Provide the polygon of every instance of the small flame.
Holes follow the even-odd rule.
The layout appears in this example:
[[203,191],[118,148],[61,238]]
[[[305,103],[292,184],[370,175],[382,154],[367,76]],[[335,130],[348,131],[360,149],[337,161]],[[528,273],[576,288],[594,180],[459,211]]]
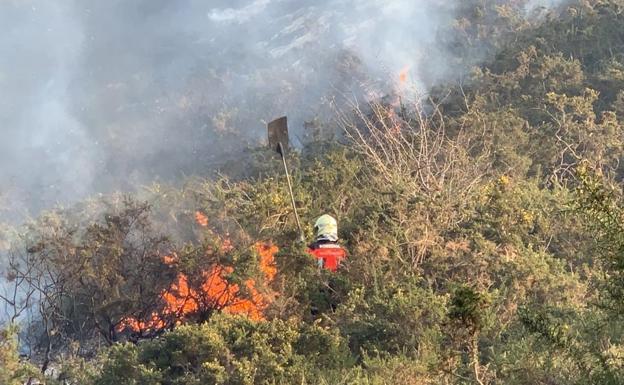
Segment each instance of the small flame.
[[177,259],[177,254],[176,256],[175,253],[172,255],[167,255],[163,257],[163,263],[167,264],[168,265],[172,265],[176,263],[177,263],[178,257]]
[[198,224],[203,227],[207,227],[208,225],[208,217],[200,211],[196,211],[195,215],[195,219]]
[[409,73],[411,69],[411,67],[410,65],[406,65],[400,70],[399,75],[399,86],[404,86],[407,82],[409,78]]
[[260,268],[263,273],[268,281],[272,282],[277,274],[277,270],[274,257],[280,249],[276,246],[271,244],[263,243],[257,243],[256,248],[260,256]]

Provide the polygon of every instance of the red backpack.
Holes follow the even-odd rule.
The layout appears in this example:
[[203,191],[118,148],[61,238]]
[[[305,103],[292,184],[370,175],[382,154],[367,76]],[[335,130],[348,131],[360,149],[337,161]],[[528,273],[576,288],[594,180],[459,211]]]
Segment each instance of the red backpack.
[[342,260],[346,258],[346,251],[341,246],[334,242],[316,242],[308,247],[308,252],[318,260],[320,266],[334,272],[338,269]]

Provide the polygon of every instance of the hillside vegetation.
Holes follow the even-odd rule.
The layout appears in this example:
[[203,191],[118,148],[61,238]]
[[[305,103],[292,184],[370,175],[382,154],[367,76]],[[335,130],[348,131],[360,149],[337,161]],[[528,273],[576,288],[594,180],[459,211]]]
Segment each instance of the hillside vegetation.
[[[298,236],[279,157],[265,149],[246,155],[244,171],[227,165],[219,178],[190,180],[182,187],[151,185],[138,195],[111,195],[47,213],[6,237],[12,240],[7,275],[19,295],[8,300],[15,319],[35,302],[37,315],[20,333],[33,358],[29,361],[18,360],[13,327],[0,334],[0,384],[21,384],[44,369],[46,384],[507,384],[624,384],[624,203],[621,192],[624,121],[624,2],[619,0],[578,0],[552,11],[536,10],[528,17],[524,2],[466,1],[446,42],[455,54],[449,65],[466,68],[477,52],[487,60],[463,79],[436,87],[424,101],[376,102],[336,113],[336,127],[321,127],[303,148],[288,155],[295,197],[308,239],[312,239],[312,222],[327,212],[338,218],[341,241],[350,254],[340,272],[319,271]],[[164,295],[182,277],[195,293],[191,310],[179,313],[163,307]],[[226,287],[237,287],[225,301],[200,293],[209,271],[216,268]],[[277,245],[270,268],[260,256]],[[256,318],[237,305],[242,301],[262,313]]]

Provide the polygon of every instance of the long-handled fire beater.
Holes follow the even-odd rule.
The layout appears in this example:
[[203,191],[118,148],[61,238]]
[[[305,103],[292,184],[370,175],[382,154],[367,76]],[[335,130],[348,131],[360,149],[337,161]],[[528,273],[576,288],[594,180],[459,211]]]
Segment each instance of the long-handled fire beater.
[[287,117],[285,116],[272,121],[268,125],[268,136],[269,146],[280,154],[282,161],[287,181],[292,206],[300,236],[301,243],[305,241],[304,235],[297,210],[292,188],[292,184],[285,157],[285,151],[287,151],[289,147],[289,142]]
[[[333,271],[337,270],[341,262],[346,256],[346,251],[337,243],[338,239],[337,222],[332,216],[326,214],[319,217],[315,223],[315,241],[308,248],[308,252],[316,258],[320,267]],[[287,117],[284,116],[273,121],[268,124],[268,136],[269,146],[280,154],[282,161],[285,173],[292,206],[300,236],[301,243],[305,241],[305,238],[297,210],[296,204],[293,193],[292,184],[285,157],[286,152],[289,148],[289,143]]]

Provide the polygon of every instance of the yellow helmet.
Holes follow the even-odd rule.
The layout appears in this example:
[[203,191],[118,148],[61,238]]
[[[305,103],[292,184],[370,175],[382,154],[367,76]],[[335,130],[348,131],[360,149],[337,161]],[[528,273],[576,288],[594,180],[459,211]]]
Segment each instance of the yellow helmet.
[[314,226],[314,229],[316,233],[317,240],[323,239],[324,240],[334,241],[334,242],[338,240],[337,221],[331,215],[324,214],[317,219]]

